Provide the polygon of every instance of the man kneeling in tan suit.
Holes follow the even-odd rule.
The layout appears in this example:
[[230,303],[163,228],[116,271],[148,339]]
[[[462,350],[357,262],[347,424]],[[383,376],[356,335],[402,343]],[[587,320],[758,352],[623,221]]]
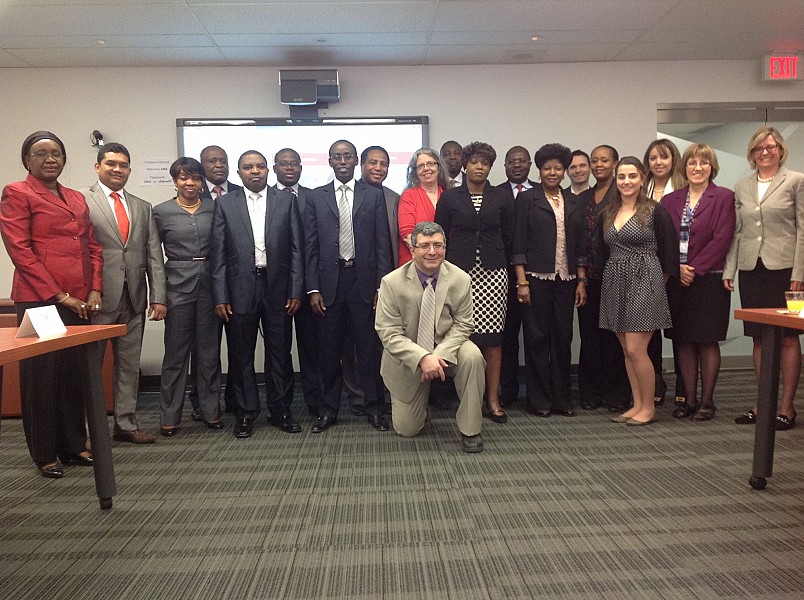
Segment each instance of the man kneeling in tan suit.
[[446,375],[454,376],[460,403],[456,416],[458,427],[462,435],[462,449],[466,452],[480,452],[483,448],[481,429],[485,362],[479,349],[468,339],[474,328],[473,309],[469,275],[445,260],[445,235],[440,225],[430,222],[419,222],[412,231],[413,260],[382,278],[376,311],[375,326],[384,348],[381,365],[381,375],[391,395],[393,426],[398,435],[409,437],[416,436],[425,425],[430,382],[437,378],[443,381]]

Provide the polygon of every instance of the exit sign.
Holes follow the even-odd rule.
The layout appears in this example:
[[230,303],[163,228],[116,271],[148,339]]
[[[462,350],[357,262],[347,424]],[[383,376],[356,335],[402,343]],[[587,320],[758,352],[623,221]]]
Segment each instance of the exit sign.
[[794,81],[801,80],[799,68],[799,55],[766,55],[763,59],[764,80],[769,81]]

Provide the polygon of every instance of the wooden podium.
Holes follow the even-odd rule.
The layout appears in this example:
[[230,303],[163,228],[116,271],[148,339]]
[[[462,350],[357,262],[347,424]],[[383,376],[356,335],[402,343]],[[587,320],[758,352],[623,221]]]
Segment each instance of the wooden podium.
[[786,314],[780,309],[736,309],[733,316],[737,319],[762,325],[762,349],[758,391],[757,414],[752,472],[749,483],[754,489],[760,490],[765,488],[767,483],[766,478],[772,475],[775,440],[775,428],[777,412],[781,347],[784,328],[804,330],[804,319],[795,314]]
[[3,365],[35,356],[76,346],[86,346],[86,368],[90,376],[91,393],[86,406],[86,414],[94,461],[94,471],[96,490],[101,509],[110,509],[112,505],[112,498],[116,493],[115,479],[101,373],[101,362],[96,345],[98,341],[124,335],[127,327],[122,325],[92,325],[67,327],[66,333],[47,338],[28,337],[16,339],[17,328],[0,328],[0,374]]

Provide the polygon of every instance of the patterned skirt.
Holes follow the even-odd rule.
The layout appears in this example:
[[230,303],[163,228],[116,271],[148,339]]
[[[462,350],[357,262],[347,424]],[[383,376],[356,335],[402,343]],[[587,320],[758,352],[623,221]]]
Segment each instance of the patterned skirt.
[[506,316],[508,276],[506,269],[488,270],[482,267],[478,251],[474,267],[470,271],[475,327],[474,332],[470,338],[474,343],[480,347],[496,346],[501,344],[502,334]]

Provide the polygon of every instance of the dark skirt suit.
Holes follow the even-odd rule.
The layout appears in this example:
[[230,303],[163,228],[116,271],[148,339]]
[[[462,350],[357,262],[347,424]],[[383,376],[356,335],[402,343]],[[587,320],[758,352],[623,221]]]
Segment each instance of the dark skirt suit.
[[599,319],[603,271],[605,264],[602,239],[598,223],[602,213],[616,194],[616,185],[613,180],[607,192],[600,204],[594,203],[594,187],[578,196],[584,211],[584,227],[586,235],[586,250],[587,300],[585,305],[577,309],[581,345],[578,366],[578,377],[581,406],[587,409],[599,408],[602,404],[613,410],[622,410],[630,403],[630,389],[621,346],[614,332],[599,328]]
[[[84,196],[75,190],[58,185],[62,200],[54,195],[41,181],[30,175],[25,180],[10,184],[3,189],[0,205],[0,226],[5,247],[15,267],[11,297],[15,301],[18,320],[20,324],[27,308],[55,305],[64,324],[68,326],[90,324],[72,311],[56,302],[54,298],[60,291],[86,301],[91,290],[102,291],[102,248],[95,238]],[[85,401],[90,392],[89,374],[87,370],[87,351],[97,351],[95,345],[71,348],[20,361],[20,389],[24,432],[32,459],[39,465],[52,463],[59,457],[73,456],[86,451]]]
[[483,193],[481,208],[476,210],[466,184],[444,191],[436,207],[435,220],[444,229],[447,240],[446,259],[468,273],[472,278],[475,331],[470,338],[479,348],[500,346],[507,304],[507,268],[512,251],[514,228],[514,205],[511,195],[487,183]]
[[[525,347],[527,402],[529,411],[571,410],[570,379],[572,333],[577,267],[586,265],[586,232],[584,226],[584,207],[580,200],[568,190],[563,191],[563,210],[564,250],[567,264],[566,280],[558,274],[556,260],[557,241],[559,227],[554,210],[540,185],[518,194],[515,203],[516,224],[513,249],[512,263],[524,266],[530,291],[531,305],[521,307]],[[553,280],[543,277],[550,274],[555,276]]]
[[196,383],[202,418],[209,423],[221,419],[219,403],[220,372],[218,319],[214,312],[211,278],[208,257],[215,200],[204,198],[195,213],[191,214],[179,207],[173,198],[154,208],[154,216],[167,260],[165,267],[168,314],[165,320],[164,342],[165,350],[161,374],[160,424],[167,427],[180,425],[186,387],[188,362],[191,350],[197,373]]
[[[722,284],[724,262],[733,239],[735,228],[735,214],[734,193],[730,190],[710,183],[696,206],[690,228],[687,264],[695,269],[695,277],[691,286],[682,286],[678,278],[671,278],[668,284],[668,296],[673,326],[665,332],[666,337],[681,342],[705,343],[726,340],[730,314],[730,294]],[[685,210],[687,188],[665,195],[661,201],[671,218],[678,237],[680,233],[682,218]]]

